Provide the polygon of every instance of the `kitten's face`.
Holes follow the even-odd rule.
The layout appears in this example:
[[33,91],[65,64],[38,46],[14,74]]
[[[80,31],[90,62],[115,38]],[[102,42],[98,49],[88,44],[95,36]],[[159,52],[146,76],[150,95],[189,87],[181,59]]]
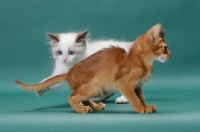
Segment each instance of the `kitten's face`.
[[163,38],[159,38],[158,43],[158,44],[153,47],[153,51],[155,56],[154,59],[158,61],[163,63],[167,61],[171,56],[171,54],[168,48],[168,46],[166,42]]
[[69,33],[53,35],[48,34],[51,38],[52,42],[51,40],[53,56],[56,60],[58,60],[63,63],[67,65],[69,64],[73,64],[79,62],[82,57],[84,57],[84,55],[86,47],[86,38],[87,32],[83,32],[85,33]]
[[156,60],[163,63],[167,61],[171,56],[171,54],[168,48],[168,44],[167,43],[164,39],[165,32],[162,30],[161,29],[161,24],[158,24],[154,26],[146,33],[149,34],[150,34],[150,41],[152,41],[151,50],[153,52],[153,56],[154,60]]

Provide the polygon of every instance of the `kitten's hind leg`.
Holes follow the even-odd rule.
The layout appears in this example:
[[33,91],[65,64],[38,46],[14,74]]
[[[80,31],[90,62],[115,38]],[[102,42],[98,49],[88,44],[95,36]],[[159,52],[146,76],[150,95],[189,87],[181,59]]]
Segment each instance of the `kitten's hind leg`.
[[[79,113],[91,113],[93,109],[98,110],[102,109],[101,110],[105,108],[105,105],[102,103],[97,104],[93,102],[90,100],[89,99],[98,93],[95,92],[97,92],[96,87],[92,87],[95,85],[92,83],[88,84],[82,85],[80,87],[72,88],[73,90],[74,88],[74,92],[70,95],[69,99],[70,105],[71,103],[72,109],[73,107],[75,111]],[[81,101],[84,105],[82,107],[81,103]]]
[[81,102],[85,105],[89,105],[92,109],[97,110],[102,110],[107,106],[101,102],[100,102],[97,104],[94,102],[90,100],[85,101]]
[[79,94],[78,92],[74,92],[73,94],[69,96],[69,102],[72,108],[78,113],[83,113],[81,114],[90,113],[92,112],[92,108],[88,105],[84,106],[81,105],[81,103],[83,100],[87,100],[88,98],[88,96],[86,96],[83,94]]

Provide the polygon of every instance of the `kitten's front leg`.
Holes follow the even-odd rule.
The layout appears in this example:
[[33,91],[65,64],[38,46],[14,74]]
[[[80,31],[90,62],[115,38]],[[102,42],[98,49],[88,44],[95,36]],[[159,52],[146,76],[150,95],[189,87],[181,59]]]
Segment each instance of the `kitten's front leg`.
[[153,105],[153,104],[148,106],[145,102],[145,100],[143,92],[141,87],[139,87],[135,89],[135,92],[138,97],[143,105],[144,106],[146,107],[150,107],[154,113],[157,109],[155,105]]
[[121,92],[122,92],[124,96],[128,99],[132,107],[136,109],[135,110],[138,112],[136,113],[143,114],[147,114],[152,113],[152,108],[147,106],[143,106],[143,105],[137,95],[133,89],[131,85],[126,85],[122,83],[121,87],[119,87]]
[[[44,79],[39,83],[43,82],[48,79],[57,75],[62,74],[68,72],[69,68],[72,68],[69,66],[67,66],[60,61],[61,60],[56,60],[55,63],[55,67],[53,72],[52,75],[47,78]],[[57,89],[61,87],[61,85],[62,87],[64,83],[60,82],[62,83],[58,83],[54,85],[53,85],[50,87],[46,89],[42,90],[35,91],[36,95],[41,96],[48,91],[53,89]]]

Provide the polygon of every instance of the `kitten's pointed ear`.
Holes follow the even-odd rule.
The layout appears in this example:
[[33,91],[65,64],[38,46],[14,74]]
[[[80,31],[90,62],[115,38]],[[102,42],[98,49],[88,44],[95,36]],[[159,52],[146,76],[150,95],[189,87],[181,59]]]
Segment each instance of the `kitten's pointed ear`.
[[155,43],[157,38],[161,35],[160,34],[162,26],[159,22],[158,24],[154,25],[148,32],[148,35],[150,35],[150,37],[153,43]]
[[84,31],[86,32],[79,33],[77,36],[76,41],[77,43],[81,43],[85,44],[86,43],[86,39],[88,32],[89,31]]
[[51,39],[53,43],[55,43],[59,42],[59,35],[57,34],[51,34],[47,33],[47,34]]

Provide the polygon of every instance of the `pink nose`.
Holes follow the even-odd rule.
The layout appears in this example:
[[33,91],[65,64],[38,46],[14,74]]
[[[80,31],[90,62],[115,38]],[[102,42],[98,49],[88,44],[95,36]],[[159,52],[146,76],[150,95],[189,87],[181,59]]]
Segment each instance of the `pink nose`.
[[64,62],[68,61],[66,60],[68,59],[63,59]]

